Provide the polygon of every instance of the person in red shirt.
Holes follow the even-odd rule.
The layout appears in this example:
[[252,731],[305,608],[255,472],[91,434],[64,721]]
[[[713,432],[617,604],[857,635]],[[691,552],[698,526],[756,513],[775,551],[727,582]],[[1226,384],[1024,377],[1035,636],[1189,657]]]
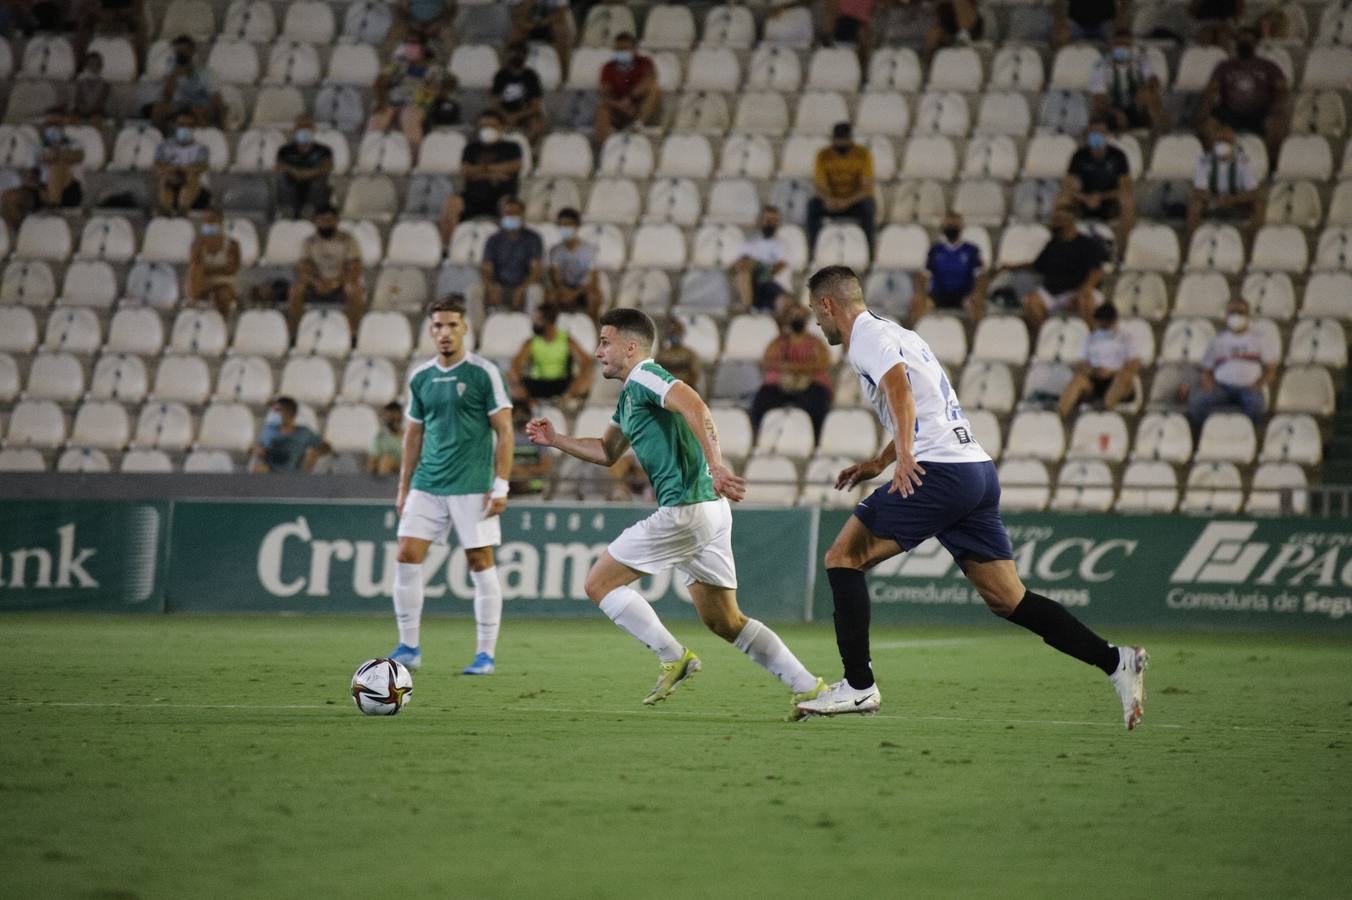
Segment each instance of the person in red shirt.
[[1235,55],[1217,65],[1205,90],[1202,108],[1202,123],[1207,130],[1214,130],[1218,122],[1237,131],[1263,134],[1270,160],[1275,163],[1289,124],[1289,88],[1283,71],[1272,61],[1256,55],[1258,35],[1254,29],[1246,28],[1239,32],[1235,46]]
[[636,52],[636,39],[628,32],[617,35],[614,44],[614,58],[603,66],[600,76],[600,102],[596,113],[595,126],[596,142],[601,145],[615,130],[622,130],[636,124],[650,124],[656,120],[661,98],[657,80],[657,71],[652,59]]

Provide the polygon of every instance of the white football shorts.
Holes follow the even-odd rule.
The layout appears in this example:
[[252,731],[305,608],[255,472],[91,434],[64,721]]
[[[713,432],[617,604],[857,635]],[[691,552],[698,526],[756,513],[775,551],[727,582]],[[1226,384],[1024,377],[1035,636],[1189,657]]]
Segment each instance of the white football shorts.
[[732,514],[727,499],[720,499],[675,507],[661,507],[649,516],[626,529],[608,546],[608,551],[615,560],[635,570],[652,575],[673,567],[684,575],[688,584],[697,582],[730,589],[738,587],[731,544]]
[[453,525],[459,546],[469,549],[501,545],[501,529],[500,516],[484,516],[485,494],[437,495],[410,489],[397,530],[397,537],[411,537],[445,544]]

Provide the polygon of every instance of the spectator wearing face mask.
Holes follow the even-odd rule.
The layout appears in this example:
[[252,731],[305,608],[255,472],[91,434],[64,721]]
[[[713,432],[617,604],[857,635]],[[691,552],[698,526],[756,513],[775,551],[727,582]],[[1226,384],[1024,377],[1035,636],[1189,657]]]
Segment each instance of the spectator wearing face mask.
[[41,145],[38,155],[38,165],[25,172],[19,185],[6,191],[0,199],[0,215],[12,231],[17,231],[23,219],[38,208],[78,208],[84,199],[82,189],[84,152],[81,145],[67,134],[64,116],[60,110],[54,109],[46,113],[41,133]]
[[1234,133],[1230,128],[1222,126],[1216,130],[1211,149],[1199,156],[1194,175],[1188,210],[1188,234],[1189,238],[1204,218],[1243,219],[1249,231],[1255,231],[1262,222],[1265,204],[1260,187],[1260,181],[1247,156],[1236,146]]
[[161,143],[156,149],[155,162],[158,179],[158,210],[163,215],[180,215],[194,209],[204,208],[209,202],[210,196],[204,185],[204,178],[208,170],[209,152],[206,146],[196,141],[192,116],[185,114],[179,116],[172,136]]
[[781,318],[779,335],[766,347],[761,362],[763,382],[753,399],[750,414],[753,430],[757,434],[764,415],[772,409],[790,405],[804,410],[812,420],[815,440],[819,440],[822,425],[831,405],[830,352],[824,340],[806,331],[809,315],[808,308],[796,306]]
[[319,456],[320,438],[309,428],[296,422],[298,404],[290,396],[280,396],[273,401],[256,442],[250,453],[249,471],[255,473],[312,471]]
[[1129,161],[1123,151],[1109,143],[1107,123],[1100,118],[1090,122],[1084,145],[1073,154],[1063,181],[1060,202],[1071,205],[1082,219],[1116,225],[1115,232],[1119,246],[1124,246],[1126,238],[1136,221],[1136,209]]
[[409,144],[412,155],[416,157],[423,135],[423,119],[436,94],[440,71],[433,63],[425,45],[421,41],[411,40],[400,45],[396,51],[394,61],[383,69],[373,86],[375,106],[367,125],[367,131],[384,132],[390,129],[396,121]]
[[181,116],[189,116],[191,125],[201,127],[220,125],[224,104],[214,78],[209,71],[196,65],[196,42],[187,35],[181,35],[172,42],[174,64],[163,83],[160,100],[148,110],[153,123],[162,130],[171,126]]
[[513,359],[508,372],[508,383],[513,400],[520,401],[561,398],[571,405],[579,405],[590,390],[594,360],[565,330],[558,327],[559,307],[547,303],[539,305],[532,318],[533,336],[524,342]]
[[766,206],[761,211],[759,228],[760,234],[744,242],[737,252],[737,259],[732,268],[741,308],[779,314],[785,304],[792,301],[787,289],[776,279],[788,266],[788,247],[778,234],[781,223],[781,215],[778,207]]
[[986,281],[980,249],[976,245],[962,240],[963,220],[959,214],[951,212],[945,216],[941,231],[944,240],[933,243],[928,253],[925,273],[917,273],[915,277],[915,293],[912,299],[910,321],[913,325],[935,308],[958,311],[966,311],[973,321],[979,321],[984,314]]
[[528,290],[539,286],[543,273],[544,244],[539,234],[523,224],[524,206],[516,197],[509,197],[503,201],[500,229],[491,236],[485,245],[480,269],[484,292],[484,304],[489,307],[505,306],[516,311],[525,310]]
[[294,219],[301,219],[305,208],[317,208],[329,205],[330,191],[328,180],[333,168],[333,154],[329,147],[315,140],[315,125],[313,117],[307,113],[296,117],[292,140],[278,149],[274,168],[279,206]]
[[401,465],[404,421],[405,417],[403,407],[396,401],[392,401],[383,407],[379,415],[380,426],[373,440],[368,457],[366,469],[369,474],[381,477],[387,477],[397,474]]
[[489,109],[478,116],[477,138],[466,145],[462,153],[461,170],[464,191],[446,198],[439,217],[439,227],[444,241],[448,243],[456,227],[463,219],[496,218],[499,213],[499,205],[503,200],[516,194],[523,161],[522,149],[516,142],[504,138],[502,117]]
[[198,234],[191,247],[187,279],[187,297],[192,300],[210,301],[228,322],[238,301],[238,276],[241,266],[241,252],[239,243],[224,233],[222,211],[214,209],[207,212],[198,228]]
[[106,107],[110,92],[110,85],[102,76],[104,60],[101,54],[96,52],[87,54],[83,65],[72,86],[71,97],[71,114],[73,119],[90,124],[98,125],[107,115]]
[[656,68],[652,59],[636,52],[636,40],[632,34],[625,32],[615,37],[613,58],[602,67],[600,74],[600,99],[595,118],[595,138],[598,145],[603,144],[612,133],[637,125],[653,124],[656,120],[661,98]]
[[579,234],[580,216],[576,209],[565,208],[559,211],[557,222],[560,241],[549,251],[548,266],[548,286],[546,290],[546,301],[555,305],[564,311],[586,312],[594,322],[598,321],[603,298],[596,268],[596,247],[581,240]]
[[868,148],[852,141],[852,128],[847,121],[834,125],[831,144],[817,153],[814,174],[815,195],[809,202],[807,212],[807,237],[810,253],[815,251],[816,241],[826,218],[843,218],[853,220],[862,228],[870,248],[873,244],[876,215],[874,171],[872,154]]
[[539,77],[535,70],[527,66],[527,47],[523,44],[514,44],[507,49],[505,64],[495,75],[491,87],[493,108],[502,119],[507,130],[523,130],[532,143],[536,143],[545,131],[545,121],[542,104],[543,88]]
[[677,379],[691,386],[698,393],[702,393],[703,363],[699,357],[685,342],[685,327],[679,318],[670,315],[661,327],[662,339],[658,350],[655,355],[655,361]]
[[1094,310],[1104,301],[1098,289],[1104,274],[1103,266],[1109,258],[1101,241],[1079,231],[1073,209],[1062,205],[1053,212],[1050,222],[1051,236],[1034,261],[1008,269],[1031,269],[1042,277],[1042,286],[1025,295],[1023,299],[1025,314],[1031,330],[1036,333],[1049,314],[1066,313],[1079,316],[1089,324]]
[[1163,133],[1167,126],[1164,113],[1161,84],[1144,49],[1137,45],[1130,29],[1120,28],[1115,30],[1109,50],[1092,68],[1088,87],[1095,117],[1103,119],[1117,132],[1147,127],[1156,135]]
[[289,324],[294,337],[307,303],[342,304],[352,332],[356,334],[365,306],[365,294],[360,246],[353,236],[338,229],[338,216],[332,208],[322,207],[314,214],[315,233],[305,240],[288,298]]
[[1140,368],[1139,354],[1130,336],[1119,329],[1117,309],[1110,303],[1104,303],[1095,309],[1093,316],[1094,328],[1086,340],[1079,359],[1073,366],[1074,376],[1059,398],[1058,411],[1063,419],[1068,418],[1082,401],[1101,402],[1104,409],[1111,410],[1122,403],[1132,401],[1134,394],[1134,380]]
[[1204,129],[1219,123],[1239,132],[1250,132],[1263,135],[1271,163],[1275,165],[1289,125],[1290,112],[1288,83],[1282,70],[1272,61],[1257,55],[1258,35],[1252,28],[1240,30],[1236,40],[1234,55],[1216,66],[1203,94],[1200,123]]
[[1199,389],[1190,396],[1189,416],[1198,429],[1211,414],[1225,407],[1237,407],[1259,427],[1262,423],[1265,411],[1264,387],[1273,381],[1281,348],[1269,337],[1254,332],[1251,328],[1248,303],[1242,299],[1234,299],[1227,305],[1226,328],[1212,339],[1202,360]]

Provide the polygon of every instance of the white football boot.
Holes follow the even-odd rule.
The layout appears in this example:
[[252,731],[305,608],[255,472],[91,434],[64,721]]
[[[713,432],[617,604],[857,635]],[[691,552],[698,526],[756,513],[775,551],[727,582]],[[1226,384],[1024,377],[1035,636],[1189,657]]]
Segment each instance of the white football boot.
[[846,680],[842,679],[826,688],[815,697],[798,703],[796,708],[803,714],[809,716],[831,716],[849,714],[874,714],[880,709],[880,693],[876,684],[862,690],[853,688]]
[[1149,657],[1145,649],[1139,646],[1119,646],[1120,659],[1119,668],[1109,677],[1122,703],[1125,728],[1133,730],[1143,717],[1143,703],[1145,698],[1144,673],[1148,665]]

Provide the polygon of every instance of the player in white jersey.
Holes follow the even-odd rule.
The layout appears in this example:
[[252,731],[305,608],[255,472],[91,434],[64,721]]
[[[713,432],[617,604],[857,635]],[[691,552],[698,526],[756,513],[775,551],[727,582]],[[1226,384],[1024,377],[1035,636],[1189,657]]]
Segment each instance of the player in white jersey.
[[921,336],[867,310],[860,281],[849,267],[833,266],[818,271],[809,281],[812,309],[830,344],[846,347],[847,358],[891,440],[876,458],[848,467],[839,474],[835,487],[846,490],[877,476],[895,461],[894,477],[859,504],[824,557],[833,597],[836,635],[845,677],[814,699],[798,704],[799,711],[815,715],[876,712],[881,704],[869,657],[870,600],[865,570],[934,536],[953,556],[993,612],[1036,633],[1052,647],[1101,669],[1110,677],[1122,703],[1125,727],[1132,729],[1141,719],[1147,654],[1141,647],[1116,647],[1103,640],[1053,600],[1025,589],[1013,561],[1012,546],[999,514],[1000,489],[994,463],[976,441],[945,371]]

